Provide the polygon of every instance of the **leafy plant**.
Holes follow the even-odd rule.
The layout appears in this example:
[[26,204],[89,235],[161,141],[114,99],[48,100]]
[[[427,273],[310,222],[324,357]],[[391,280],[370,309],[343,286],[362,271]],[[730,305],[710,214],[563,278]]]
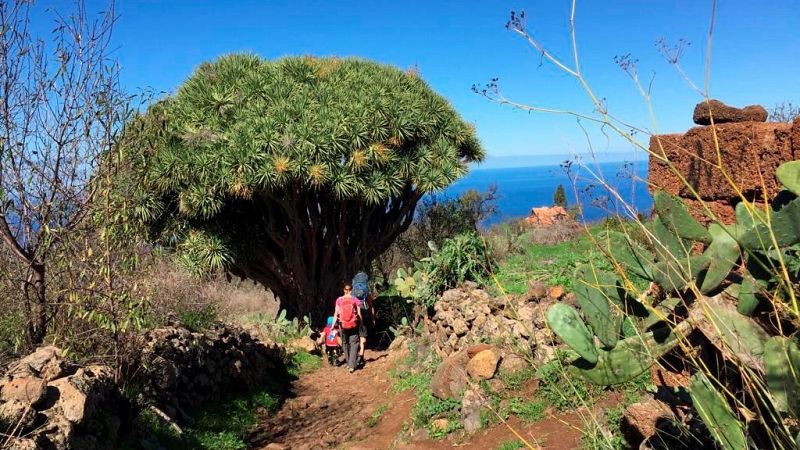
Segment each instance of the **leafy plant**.
[[498,450],[518,450],[524,448],[524,446],[522,442],[518,440],[510,440],[502,443],[501,444],[497,449]]
[[[580,356],[571,363],[570,372],[600,386],[623,383],[642,374],[664,354],[673,349],[697,328],[712,342],[722,358],[741,370],[739,375],[751,386],[745,402],[766,412],[760,419],[776,432],[772,439],[790,442],[798,431],[792,419],[797,413],[795,393],[800,390],[800,382],[791,369],[800,365],[796,342],[782,335],[781,327],[766,326],[751,318],[765,302],[784,311],[794,320],[800,317],[796,299],[797,275],[790,268],[794,262],[794,249],[800,241],[800,199],[793,190],[800,190],[800,165],[793,162],[781,166],[775,175],[789,190],[783,191],[766,210],[758,210],[745,203],[737,204],[735,225],[727,226],[712,223],[707,229],[690,216],[682,202],[658,191],[654,196],[656,217],[646,229],[650,242],[640,243],[621,232],[609,231],[601,245],[620,271],[616,273],[602,271],[590,266],[577,269],[575,284],[580,313],[566,304],[551,305],[547,313],[548,323],[555,333]],[[693,377],[689,392],[702,420],[719,444],[726,448],[743,448],[746,444],[746,415],[742,417],[741,399],[735,395],[739,380],[715,379],[700,369]],[[660,299],[652,295],[652,290],[637,293],[629,279],[638,277],[649,281],[664,295]],[[632,324],[635,334],[625,338],[622,323]],[[706,246],[702,253],[690,251],[698,245]],[[738,306],[730,305],[726,298],[738,299]]]
[[466,281],[482,282],[494,268],[495,264],[488,253],[485,243],[481,237],[474,233],[467,233],[445,240],[440,250],[430,242],[431,256],[423,259],[417,263],[413,275],[403,269],[398,270],[398,275],[394,282],[394,286],[399,294],[413,303],[426,309],[434,304],[437,296],[446,290]]
[[540,399],[528,400],[524,400],[518,397],[515,397],[509,400],[508,406],[509,412],[528,422],[533,422],[542,419],[547,406],[544,401]]
[[274,317],[263,314],[257,314],[243,318],[244,322],[255,324],[265,336],[277,342],[286,343],[294,339],[311,335],[310,317],[306,316],[301,320],[297,318],[287,319],[287,310],[283,309]]
[[298,351],[292,354],[290,363],[288,369],[288,373],[294,377],[298,377],[303,374],[314,372],[320,368],[322,359],[318,356],[309,353],[304,351]]
[[187,328],[192,331],[202,331],[208,329],[218,320],[216,308],[212,305],[204,305],[201,309],[197,310],[182,311],[179,315],[180,322]]
[[371,428],[377,425],[380,421],[383,415],[388,409],[388,403],[382,403],[369,417],[366,422],[367,427]]

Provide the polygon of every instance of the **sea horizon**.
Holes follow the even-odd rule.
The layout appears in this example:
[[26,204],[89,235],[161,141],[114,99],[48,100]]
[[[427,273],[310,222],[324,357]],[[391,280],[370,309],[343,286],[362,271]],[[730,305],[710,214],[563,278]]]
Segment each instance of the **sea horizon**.
[[630,217],[636,214],[648,214],[652,207],[652,197],[647,188],[647,161],[611,161],[578,165],[553,164],[547,165],[471,169],[469,173],[438,194],[447,197],[455,197],[468,190],[473,189],[484,192],[493,184],[497,185],[498,213],[481,224],[487,226],[504,221],[528,216],[533,207],[552,206],[554,193],[559,183],[564,186],[567,197],[568,207],[580,205],[582,209],[581,222],[591,222],[615,215]]

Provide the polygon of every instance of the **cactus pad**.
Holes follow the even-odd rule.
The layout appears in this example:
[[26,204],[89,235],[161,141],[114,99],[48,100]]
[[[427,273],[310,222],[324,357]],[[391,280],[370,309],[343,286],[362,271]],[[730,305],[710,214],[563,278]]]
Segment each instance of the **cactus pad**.
[[576,310],[570,306],[562,303],[557,303],[549,307],[546,314],[547,322],[552,331],[584,359],[591,363],[597,362],[598,356],[597,350],[594,344],[592,335]]

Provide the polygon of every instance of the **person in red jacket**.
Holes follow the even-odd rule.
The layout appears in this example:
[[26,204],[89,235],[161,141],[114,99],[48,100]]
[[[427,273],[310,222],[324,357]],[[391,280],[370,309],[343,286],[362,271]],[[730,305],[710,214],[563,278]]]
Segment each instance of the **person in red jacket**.
[[348,283],[343,286],[343,295],[337,299],[334,314],[335,322],[341,330],[342,342],[348,367],[351,374],[356,368],[358,363],[359,345],[359,327],[363,320],[361,315],[360,300],[356,297],[352,295],[352,286]]

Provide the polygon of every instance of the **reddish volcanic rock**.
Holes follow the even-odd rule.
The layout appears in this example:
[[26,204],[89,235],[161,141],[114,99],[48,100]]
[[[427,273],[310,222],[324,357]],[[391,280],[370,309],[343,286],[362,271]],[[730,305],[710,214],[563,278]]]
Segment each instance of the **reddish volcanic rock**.
[[[793,124],[748,122],[723,124],[712,127],[695,127],[683,135],[677,134],[653,136],[650,141],[650,150],[656,155],[665,155],[676,170],[680,173],[703,200],[711,200],[732,206],[738,199],[738,194],[725,175],[716,165],[718,159],[716,140],[722,162],[722,168],[748,199],[754,200],[763,198],[765,187],[767,196],[771,198],[779,191],[780,186],[774,174],[779,164],[800,158],[800,142],[793,142],[791,135],[800,133],[800,121]],[[664,161],[651,155],[648,178],[652,189],[658,189],[686,198],[693,198],[691,191]],[[716,128],[716,136],[711,129]]]
[[693,118],[694,123],[701,125],[711,125],[712,116],[715,124],[742,122],[766,122],[768,114],[765,108],[759,105],[750,105],[743,108],[738,108],[729,106],[718,100],[703,101],[697,104],[694,109]]

